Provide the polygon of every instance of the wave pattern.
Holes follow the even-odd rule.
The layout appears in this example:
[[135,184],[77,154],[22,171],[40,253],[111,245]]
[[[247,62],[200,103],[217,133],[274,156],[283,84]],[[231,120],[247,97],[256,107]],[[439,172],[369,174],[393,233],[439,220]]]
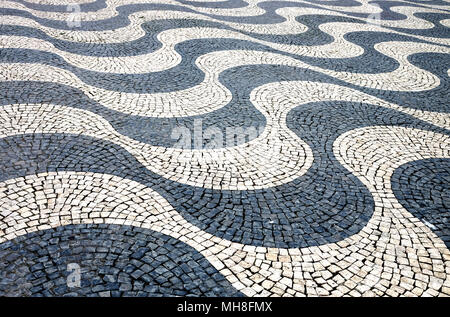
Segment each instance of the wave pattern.
[[450,160],[450,4],[442,0],[369,1],[365,0],[305,1],[239,0],[164,0],[156,3],[144,0],[10,0],[0,3],[0,296],[429,296],[450,295],[449,207]]

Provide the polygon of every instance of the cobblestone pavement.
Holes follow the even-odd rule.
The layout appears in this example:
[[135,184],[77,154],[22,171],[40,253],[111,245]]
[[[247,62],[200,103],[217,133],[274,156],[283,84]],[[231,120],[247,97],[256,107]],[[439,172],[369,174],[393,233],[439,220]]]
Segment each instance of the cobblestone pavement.
[[0,13],[0,296],[431,296],[450,296],[450,2],[442,0],[291,0],[1,0]]

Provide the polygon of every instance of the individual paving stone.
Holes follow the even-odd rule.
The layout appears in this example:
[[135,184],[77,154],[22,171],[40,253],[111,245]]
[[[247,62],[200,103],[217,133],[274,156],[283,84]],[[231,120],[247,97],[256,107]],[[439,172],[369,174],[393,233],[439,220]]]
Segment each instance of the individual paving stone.
[[[1,296],[84,296],[96,295],[111,297],[114,291],[116,295],[126,296],[128,291],[139,291],[142,296],[179,296],[180,294],[192,296],[242,296],[224,277],[213,268],[205,258],[192,248],[183,243],[165,235],[151,230],[119,225],[69,225],[27,234],[0,244],[1,264],[1,273],[0,292]],[[109,241],[121,247],[114,248],[114,254],[118,255],[116,262],[109,262],[95,250]],[[145,249],[145,253],[151,256],[155,261],[145,264],[140,260],[133,261],[128,252],[136,248]],[[80,273],[80,287],[69,282],[77,280],[73,277],[79,267]],[[49,276],[41,261],[45,261],[46,266],[55,270],[56,275]],[[120,260],[129,263],[127,267],[115,266]],[[56,247],[57,251],[51,254],[47,248],[51,246]],[[183,283],[185,277],[190,281],[188,290]],[[171,270],[167,267],[182,267],[184,271]],[[162,265],[158,260],[163,255],[167,255]],[[64,281],[63,285],[57,286],[55,282],[60,279]],[[112,275],[105,275],[105,270],[117,272]],[[104,254],[109,254],[113,251],[106,249]],[[173,276],[169,280],[164,276]],[[26,272],[31,270],[32,274]]]

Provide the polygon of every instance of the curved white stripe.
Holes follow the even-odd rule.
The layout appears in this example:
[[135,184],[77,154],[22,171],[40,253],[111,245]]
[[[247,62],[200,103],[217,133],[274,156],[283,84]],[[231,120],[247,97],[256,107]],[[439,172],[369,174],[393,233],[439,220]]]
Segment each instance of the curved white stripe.
[[[152,2],[152,4],[158,4],[165,5],[169,4],[181,7],[188,7],[200,13],[214,14],[218,16],[218,18],[223,17],[228,17],[233,16],[238,17],[242,16],[243,17],[258,16],[263,14],[266,12],[255,5],[247,6],[243,8],[235,8],[231,9],[227,8],[208,8],[193,6],[172,0],[166,0],[158,2]],[[149,4],[148,0],[134,0],[130,1],[114,0],[106,0],[107,7],[96,11],[86,12],[79,12],[77,16],[82,21],[91,21],[109,19],[118,16],[117,8],[124,5],[133,4]],[[4,0],[2,3],[2,7],[6,8],[26,10],[31,13],[36,17],[62,21],[66,21],[73,16],[73,11],[63,12],[52,12],[36,10],[29,8],[22,4],[15,2]],[[231,10],[232,13],[226,12]]]
[[[323,4],[314,4],[317,8],[281,7],[275,12],[285,19],[290,15],[285,13],[295,13],[295,15],[311,14],[316,14],[317,10],[321,10],[325,14],[331,14],[346,15],[350,13],[375,14],[382,12],[380,7],[370,1],[363,1],[360,6],[343,7]],[[241,8],[212,8],[195,6],[188,3],[182,5],[180,2],[169,0],[164,0],[164,2],[159,2],[155,4],[170,4],[183,7],[187,7],[201,14],[210,14],[217,15],[218,18],[225,17],[253,17],[262,15],[266,12],[257,5],[259,4],[268,0],[260,0],[246,1],[248,5]],[[389,7],[393,11],[407,16],[407,18],[402,20],[386,20],[382,22],[389,26],[398,27],[398,26],[415,29],[424,27],[428,28],[429,22],[414,16],[414,13],[421,12],[447,12],[439,7],[432,7],[427,5],[415,6],[412,3],[411,6],[402,5]],[[88,21],[111,18],[117,16],[117,7],[130,4],[149,3],[145,0],[133,0],[129,1],[115,0],[106,0],[107,7],[93,12],[80,12],[81,21]],[[3,3],[3,7],[27,10],[38,17],[49,18],[56,20],[65,20],[70,16],[70,12],[46,12],[29,8],[19,3],[6,0]],[[296,1],[301,4],[311,5],[311,2],[301,1]]]
[[356,73],[338,72],[308,65],[293,58],[278,54],[256,51],[218,51],[199,56],[195,63],[205,74],[204,81],[193,87],[171,92],[147,94],[128,93],[104,89],[86,84],[70,72],[55,67],[38,64],[0,64],[0,69],[5,80],[9,81],[18,80],[41,81],[55,82],[72,86],[82,90],[91,98],[104,106],[114,110],[129,114],[157,117],[170,117],[198,115],[219,109],[229,103],[232,98],[231,92],[219,82],[218,78],[221,72],[232,67],[255,64],[273,64],[294,66],[314,70],[360,86],[386,90],[407,91],[418,91],[431,89],[436,87],[441,83],[438,77],[409,63],[406,58],[409,52],[396,51],[396,48],[405,46],[409,51],[416,52],[430,51],[448,53],[448,49],[431,45],[422,45],[420,49],[403,42],[388,42],[377,47],[387,54],[392,54],[400,63],[400,68],[388,73],[364,74]]
[[303,104],[325,101],[334,101],[363,102],[391,109],[408,114],[422,120],[443,128],[450,129],[450,114],[436,112],[426,111],[404,107],[393,103],[387,102],[381,99],[350,88],[332,84],[302,81],[290,81],[284,82],[269,83],[256,88],[251,92],[250,99],[258,109],[269,107],[270,104],[277,104],[281,112],[278,114],[283,121],[290,110]]
[[[190,224],[174,210],[167,200],[151,189],[137,182],[111,175],[86,172],[51,172],[17,178],[0,183],[0,243],[33,232],[71,224],[110,224],[134,226],[148,229],[168,235],[185,243],[197,250],[216,268],[223,269],[226,265],[211,253],[211,246],[222,240],[211,235]],[[232,278],[227,276],[238,290],[240,286],[236,277]],[[42,190],[36,190],[31,186],[41,186]],[[220,244],[230,244],[227,240]]]
[[195,150],[152,146],[124,136],[115,131],[111,125],[101,117],[87,111],[67,107],[42,104],[43,105],[13,105],[0,107],[0,116],[5,123],[0,129],[0,136],[8,136],[27,133],[62,133],[81,134],[91,136],[116,143],[135,156],[138,161],[151,171],[164,177],[187,185],[218,189],[241,190],[247,190],[272,187],[286,183],[304,174],[312,164],[313,158],[312,152],[308,145],[287,128],[284,121],[279,116],[277,107],[270,106],[266,109],[264,104],[259,110],[267,117],[267,125],[263,132],[256,138],[244,144],[216,149],[203,149]]
[[[197,19],[218,22],[214,19],[197,13],[193,13],[164,10],[146,11],[134,13],[129,15],[130,24],[126,26],[112,30],[94,31],[81,31],[76,29],[70,30],[63,30],[44,26],[32,19],[10,15],[4,15],[0,24],[9,25],[19,25],[33,27],[41,30],[53,38],[76,42],[103,43],[118,43],[136,40],[142,37],[146,34],[142,28],[142,24],[151,21],[173,19]],[[237,31],[243,31],[252,32],[256,34],[275,34],[279,35],[304,33],[307,29],[306,26],[293,20],[294,17],[290,17],[287,21],[275,24],[248,24],[219,21],[222,25],[234,27]]]

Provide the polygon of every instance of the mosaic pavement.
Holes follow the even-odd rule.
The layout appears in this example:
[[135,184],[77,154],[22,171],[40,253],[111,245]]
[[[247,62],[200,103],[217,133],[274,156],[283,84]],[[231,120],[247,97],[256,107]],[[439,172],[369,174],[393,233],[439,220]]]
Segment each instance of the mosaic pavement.
[[450,54],[450,2],[441,0],[291,0],[1,0],[0,13],[0,296],[415,296],[450,296]]

